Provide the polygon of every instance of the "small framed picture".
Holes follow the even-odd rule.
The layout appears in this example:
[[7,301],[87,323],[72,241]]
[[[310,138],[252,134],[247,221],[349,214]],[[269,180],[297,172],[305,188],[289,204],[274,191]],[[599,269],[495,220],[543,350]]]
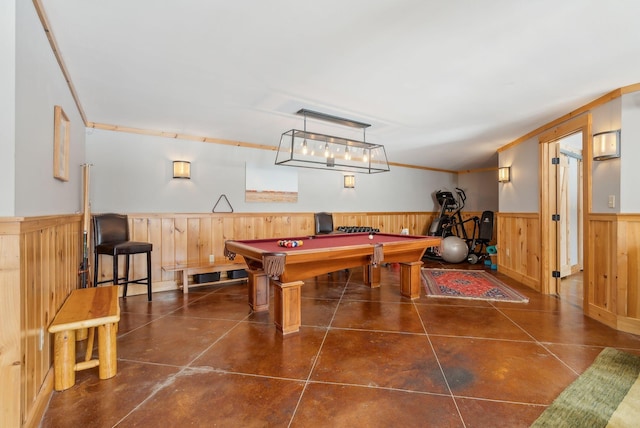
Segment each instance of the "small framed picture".
[[55,106],[54,111],[54,148],[53,165],[54,177],[62,181],[69,181],[69,152],[70,130],[70,122],[63,110],[61,106]]

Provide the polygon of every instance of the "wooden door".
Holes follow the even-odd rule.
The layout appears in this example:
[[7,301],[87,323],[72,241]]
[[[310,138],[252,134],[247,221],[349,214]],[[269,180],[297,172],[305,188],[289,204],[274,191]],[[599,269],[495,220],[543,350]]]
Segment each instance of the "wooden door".
[[560,285],[559,267],[560,263],[559,238],[559,222],[554,220],[558,212],[558,202],[559,188],[558,173],[559,169],[555,159],[559,158],[559,144],[557,140],[541,139],[540,150],[541,192],[540,206],[541,244],[541,291],[546,294],[558,294]]
[[570,177],[569,158],[565,153],[560,153],[558,157],[559,161],[557,173],[557,213],[559,214],[558,229],[559,253],[559,258],[560,274],[562,278],[571,275],[574,262],[571,257],[571,240],[577,238],[571,236],[571,225],[573,218],[570,209],[570,198],[569,183]]
[[[543,294],[558,294],[560,285],[561,256],[560,231],[559,222],[553,221],[552,214],[557,214],[556,206],[561,206],[562,202],[557,205],[558,196],[561,192],[557,177],[560,173],[552,159],[559,156],[559,140],[567,136],[580,132],[582,136],[582,159],[588,159],[584,163],[580,161],[579,170],[582,181],[578,189],[578,263],[582,264],[582,259],[589,259],[588,249],[584,244],[583,234],[588,236],[589,225],[585,218],[591,206],[591,148],[590,144],[591,126],[591,117],[588,113],[569,120],[539,135],[540,151],[540,215],[541,239],[540,272],[541,272],[540,289]],[[586,286],[589,282],[590,273],[585,271],[583,281],[585,285],[584,294],[584,308],[588,303],[587,297],[589,293]]]

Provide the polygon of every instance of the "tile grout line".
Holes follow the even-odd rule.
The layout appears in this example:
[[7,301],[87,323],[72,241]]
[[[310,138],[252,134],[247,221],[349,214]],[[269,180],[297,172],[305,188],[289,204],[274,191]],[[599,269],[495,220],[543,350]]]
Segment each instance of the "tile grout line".
[[[505,313],[498,307],[494,306],[498,313],[505,317],[518,328],[533,340],[533,342],[544,349],[557,360],[563,365],[569,369],[570,371],[579,376],[580,374],[570,366],[566,363],[557,355],[548,348],[545,344],[545,342],[541,342],[530,333],[521,326],[514,320]],[[552,341],[548,343],[553,343]]]
[[291,417],[287,426],[290,427],[294,419],[303,397],[309,384],[312,383],[310,379],[317,364],[324,345],[329,332],[332,328],[332,325],[339,307],[342,301],[352,276],[352,271],[349,269],[349,274],[345,283],[341,294],[337,304],[334,310],[330,321],[329,322],[324,335],[314,359],[313,363],[310,369],[297,402],[292,412]]
[[[162,382],[154,387],[148,396],[140,402],[117,422],[113,426],[114,428],[127,419],[132,414],[151,399],[158,393],[167,387],[173,384],[175,380],[188,370],[194,370],[194,368],[190,367],[192,363],[227,335],[250,316],[248,313],[245,317],[237,321],[235,325],[234,325],[188,363],[183,366],[173,366],[181,368],[177,372],[169,376]],[[219,290],[215,290],[210,293],[206,293],[201,297],[178,308],[162,316],[155,319],[144,325],[147,325],[155,321],[166,318],[175,312],[212,294]]]
[[[203,295],[196,299],[191,302],[191,301],[186,304],[181,306],[155,318],[123,334],[118,336],[118,338],[122,338],[143,327],[147,326],[153,322],[165,318],[182,309],[192,303],[194,303],[206,297],[210,294],[217,292],[212,290],[212,292],[203,294]],[[120,314],[146,315],[150,314],[144,314],[136,312],[124,311]]]
[[427,340],[437,363],[450,396],[453,401],[454,405],[462,423],[465,428],[466,424],[462,415],[456,399],[451,388],[448,380],[444,372],[444,370],[436,352],[432,342],[429,334],[427,330],[423,319],[414,301],[413,307],[417,314],[424,331]]

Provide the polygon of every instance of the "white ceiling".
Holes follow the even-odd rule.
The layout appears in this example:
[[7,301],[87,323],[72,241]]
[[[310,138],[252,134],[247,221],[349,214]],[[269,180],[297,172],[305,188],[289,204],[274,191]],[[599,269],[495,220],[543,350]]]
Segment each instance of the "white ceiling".
[[[640,82],[640,2],[636,0],[450,0],[172,0],[40,0],[83,109],[89,122],[195,135],[277,146],[283,131],[303,127],[303,119],[294,112],[304,108],[370,123],[365,141],[385,145],[389,162],[455,170],[497,166],[496,149],[612,90]],[[361,131],[307,120],[307,129],[362,140]]]

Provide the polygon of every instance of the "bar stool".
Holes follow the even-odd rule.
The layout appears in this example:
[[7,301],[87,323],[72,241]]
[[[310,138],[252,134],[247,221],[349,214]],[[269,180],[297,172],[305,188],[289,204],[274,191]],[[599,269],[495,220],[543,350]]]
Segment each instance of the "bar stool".
[[[147,284],[147,291],[148,301],[152,300],[151,258],[152,244],[147,242],[138,242],[129,240],[129,230],[128,219],[126,215],[107,213],[93,216],[94,242],[95,242],[94,249],[95,258],[94,269],[94,287],[99,284],[111,282],[115,285],[124,285],[123,294],[124,298],[127,294],[127,287],[129,283]],[[147,263],[147,277],[129,281],[130,255],[146,253]],[[99,255],[108,255],[113,257],[113,275],[111,279],[107,279],[102,281],[98,281],[99,261]],[[125,276],[121,278],[118,277],[118,255],[126,255]]]

